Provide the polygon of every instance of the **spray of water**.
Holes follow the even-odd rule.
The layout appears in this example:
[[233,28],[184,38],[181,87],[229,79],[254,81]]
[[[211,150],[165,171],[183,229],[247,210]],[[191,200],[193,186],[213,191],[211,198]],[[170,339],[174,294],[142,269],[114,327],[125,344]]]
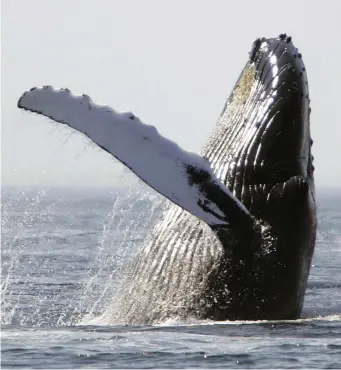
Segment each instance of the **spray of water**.
[[[160,216],[167,204],[164,198],[145,186],[137,185],[123,191],[113,191],[99,199],[97,193],[93,196],[84,196],[84,202],[66,189],[56,192],[49,189],[33,190],[16,188],[6,192],[2,199],[1,282],[1,324],[12,324],[42,326],[63,326],[85,324],[100,324],[98,318],[114,304],[138,248],[143,244],[155,222]],[[332,238],[332,233],[319,231],[317,241],[317,252],[313,263],[303,320],[340,320],[337,302],[335,307],[327,307],[325,302],[319,304],[318,293],[326,277],[316,274],[315,264],[322,260],[327,261],[330,250],[341,247]],[[166,325],[196,325],[201,323],[195,319],[186,323],[173,317]],[[319,217],[320,226],[324,223],[323,230],[328,230],[330,220]],[[339,291],[339,285],[326,287],[335,292]],[[206,320],[201,324],[209,324]]]
[[98,201],[96,196],[84,198],[85,206],[65,189],[57,192],[49,190],[12,189],[3,196],[2,208],[1,293],[1,323],[40,326],[46,325],[53,326],[75,325],[81,322],[86,322],[101,314],[113,300],[125,275],[130,262],[164,206],[164,199],[145,187],[137,185],[125,190],[113,191],[110,198],[107,196]]
[[[51,215],[58,203],[62,202],[62,198],[52,202],[44,202],[47,194],[45,190],[35,191],[33,195],[29,189],[22,188],[12,189],[2,199],[1,235],[2,233],[1,245],[1,323],[10,323],[15,317],[16,321],[25,322],[25,318],[22,313],[25,289],[32,287],[36,278],[36,270],[37,264],[34,263],[34,259],[31,254],[32,246],[37,246],[37,238],[35,225],[40,224],[43,229],[51,220]],[[22,263],[25,263],[26,269],[22,268]],[[39,247],[35,250],[39,253]],[[45,234],[49,231],[44,230]]]
[[[95,318],[99,316],[114,301],[119,293],[121,284],[123,284],[130,269],[130,264],[133,260],[137,250],[142,244],[147,237],[158,216],[162,211],[166,203],[163,198],[158,195],[153,191],[148,191],[144,188],[140,189],[130,188],[124,196],[116,199],[112,211],[107,215],[103,224],[103,228],[98,245],[98,252],[95,263],[92,268],[92,275],[88,282],[84,287],[79,304],[87,307],[87,314],[79,316],[78,323],[85,324],[96,322]],[[102,286],[101,289],[96,289],[95,286]]]

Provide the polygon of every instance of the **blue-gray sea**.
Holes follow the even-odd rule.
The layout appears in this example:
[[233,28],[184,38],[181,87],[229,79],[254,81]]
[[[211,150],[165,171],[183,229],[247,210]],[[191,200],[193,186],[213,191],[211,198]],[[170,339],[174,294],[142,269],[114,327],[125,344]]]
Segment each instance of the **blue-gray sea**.
[[154,222],[160,217],[164,203],[163,199],[144,187],[135,187],[128,189],[42,189],[2,188],[1,313],[1,360],[2,368],[60,369],[65,368],[306,368],[341,368],[341,190],[318,190],[318,233],[316,249],[311,269],[302,318],[294,321],[229,322],[198,321],[194,319],[184,322],[171,318],[167,322],[153,326],[120,326],[103,322],[98,317],[110,307],[125,277],[128,265],[149,233]]

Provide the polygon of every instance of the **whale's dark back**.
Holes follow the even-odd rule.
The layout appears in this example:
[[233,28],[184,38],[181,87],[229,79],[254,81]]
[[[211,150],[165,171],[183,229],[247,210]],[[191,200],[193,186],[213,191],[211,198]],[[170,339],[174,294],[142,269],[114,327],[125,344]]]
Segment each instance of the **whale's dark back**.
[[155,227],[149,240],[139,253],[135,264],[114,311],[109,313],[112,320],[136,324],[162,321],[168,318],[193,316],[218,320],[232,319],[288,319],[298,317],[301,313],[310,264],[314,248],[316,227],[315,200],[309,119],[310,111],[307,78],[301,56],[288,37],[281,34],[278,39],[257,39],[252,46],[249,59],[221,114],[216,127],[200,154],[209,160],[214,171],[221,180],[248,209],[259,222],[262,238],[258,241],[232,229],[213,230],[204,223],[178,206],[170,204],[163,217]]

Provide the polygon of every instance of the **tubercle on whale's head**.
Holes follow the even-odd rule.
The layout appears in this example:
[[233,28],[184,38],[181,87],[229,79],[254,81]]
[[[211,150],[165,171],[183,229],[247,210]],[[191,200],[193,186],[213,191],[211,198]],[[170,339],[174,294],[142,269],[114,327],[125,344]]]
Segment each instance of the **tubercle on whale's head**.
[[249,52],[249,58],[220,117],[220,122],[225,122],[230,134],[227,142],[225,155],[229,158],[228,169],[219,171],[227,177],[220,176],[238,198],[242,198],[243,188],[257,184],[263,184],[272,185],[286,181],[295,176],[303,176],[313,186],[313,176],[314,168],[312,164],[310,129],[310,102],[306,70],[301,55],[293,44],[292,38],[282,33],[278,38],[259,38],[253,42]]

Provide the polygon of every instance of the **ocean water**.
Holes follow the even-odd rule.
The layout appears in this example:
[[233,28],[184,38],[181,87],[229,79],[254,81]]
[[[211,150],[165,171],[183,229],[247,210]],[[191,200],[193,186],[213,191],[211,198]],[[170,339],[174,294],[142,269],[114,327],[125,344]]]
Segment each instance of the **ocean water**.
[[162,324],[151,326],[117,326],[102,322],[99,317],[112,304],[123,281],[129,264],[163,210],[164,199],[144,187],[117,190],[103,189],[90,190],[80,189],[40,189],[6,188],[2,190],[1,307],[1,368],[96,368],[341,368],[341,191],[318,191],[318,238],[307,290],[302,318],[294,321],[223,322],[189,320],[185,322],[172,318]]

